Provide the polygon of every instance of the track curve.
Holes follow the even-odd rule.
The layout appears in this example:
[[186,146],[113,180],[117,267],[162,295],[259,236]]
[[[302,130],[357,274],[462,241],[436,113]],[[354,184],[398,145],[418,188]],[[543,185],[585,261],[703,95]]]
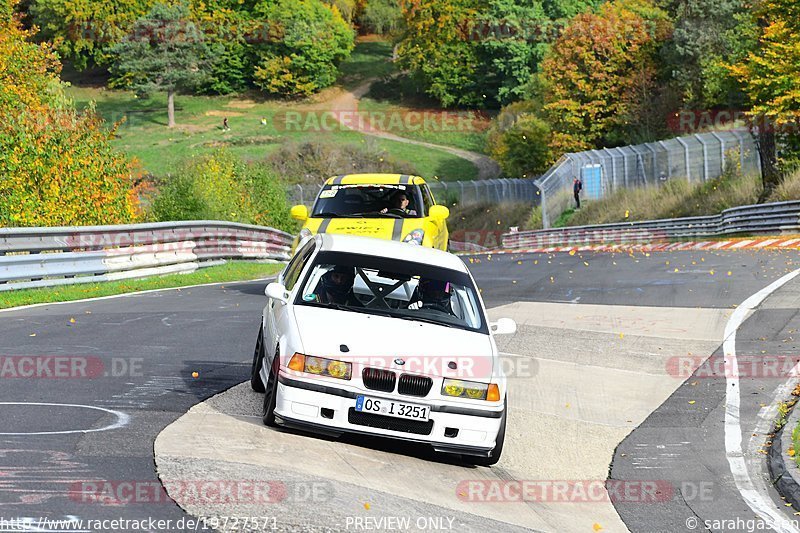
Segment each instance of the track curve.
[[[386,449],[379,443],[356,444],[274,432],[274,443],[303,443],[313,450],[324,449],[346,465],[353,478],[347,483],[319,470],[335,482],[335,493],[348,496],[363,512],[371,501],[376,518],[399,515],[456,517],[467,530],[516,526],[549,530],[657,531],[662,523],[675,525],[687,508],[669,504],[644,506],[586,502],[527,502],[521,518],[516,518],[519,506],[462,501],[455,490],[463,480],[605,480],[611,463],[611,479],[642,479],[641,472],[629,467],[639,445],[692,432],[694,459],[677,469],[673,481],[692,480],[691,471],[711,471],[720,497],[691,510],[701,517],[753,517],[726,477],[724,445],[720,438],[720,381],[706,380],[701,387],[665,374],[665,359],[677,353],[711,354],[721,343],[721,331],[733,307],[798,265],[790,252],[729,253],[681,252],[644,255],[612,254],[545,254],[466,258],[493,316],[514,315],[521,324],[519,335],[502,341],[502,349],[512,357],[536,361],[535,369],[517,382],[516,435],[498,469],[470,469],[413,451]],[[65,377],[2,377],[0,402],[74,404],[108,409],[131,417],[125,426],[104,432],[26,436],[0,435],[0,516],[106,518],[187,518],[185,512],[173,502],[134,501],[114,506],[87,500],[76,484],[89,480],[158,482],[153,463],[153,446],[159,433],[191,409],[202,410],[214,403],[196,404],[247,379],[250,353],[264,300],[264,281],[158,292],[103,300],[11,310],[0,314],[0,353],[5,357],[63,357],[102,362],[103,375]],[[764,350],[755,340],[767,333],[771,350],[789,350],[795,345],[782,342],[794,327],[799,288],[789,285],[746,320],[739,341],[741,350]],[[57,411],[43,413],[32,408],[4,415],[4,423],[30,423],[39,431],[98,428],[113,424],[113,415],[87,408],[67,419]],[[398,494],[386,469],[378,476],[379,467],[404,467],[408,483],[417,482],[417,493]],[[221,450],[240,467],[237,476],[255,475],[235,455],[266,444],[258,439],[244,440],[239,449]],[[321,515],[314,508],[298,508],[286,518],[285,529],[298,528],[304,518]],[[771,402],[777,383],[755,381],[746,389]],[[760,408],[743,402],[743,433],[755,422]],[[295,481],[301,459],[270,474]],[[259,433],[266,431],[238,410],[241,419],[231,419]],[[700,417],[686,412],[688,394],[704,408]],[[224,415],[225,404],[214,407]]]

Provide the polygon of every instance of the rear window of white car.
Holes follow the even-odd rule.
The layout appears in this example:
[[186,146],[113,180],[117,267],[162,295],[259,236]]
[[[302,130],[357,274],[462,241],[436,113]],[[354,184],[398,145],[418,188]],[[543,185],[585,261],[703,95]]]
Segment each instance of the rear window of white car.
[[448,327],[454,327],[488,334],[488,330],[476,289],[470,277],[465,273],[429,265],[371,256],[333,252],[323,252],[318,255],[297,296],[296,304],[328,307],[347,311],[380,315],[432,323]]

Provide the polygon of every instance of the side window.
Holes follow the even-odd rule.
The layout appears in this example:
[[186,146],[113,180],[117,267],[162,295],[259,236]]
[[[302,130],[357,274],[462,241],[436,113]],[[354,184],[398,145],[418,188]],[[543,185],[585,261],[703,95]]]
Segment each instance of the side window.
[[306,263],[313,253],[315,245],[315,241],[311,239],[304,247],[299,250],[287,267],[283,276],[283,283],[287,290],[287,291],[291,291],[297,282],[302,271]]
[[432,206],[436,204],[435,203],[428,186],[423,184],[420,188],[422,193],[423,201],[425,209],[425,213],[427,214]]

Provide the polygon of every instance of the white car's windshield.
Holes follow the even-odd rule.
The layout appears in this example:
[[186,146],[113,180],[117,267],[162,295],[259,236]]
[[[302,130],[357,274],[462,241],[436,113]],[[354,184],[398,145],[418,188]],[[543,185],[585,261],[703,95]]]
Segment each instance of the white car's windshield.
[[395,185],[377,185],[348,184],[344,185],[326,185],[320,193],[313,210],[312,216],[329,218],[346,217],[354,217],[419,218],[424,215],[418,186],[401,184]]
[[427,322],[449,327],[455,327],[488,334],[486,323],[476,290],[470,277],[465,273],[429,265],[377,257],[336,252],[321,252],[317,257],[296,299],[296,304],[329,307],[348,311],[366,313]]

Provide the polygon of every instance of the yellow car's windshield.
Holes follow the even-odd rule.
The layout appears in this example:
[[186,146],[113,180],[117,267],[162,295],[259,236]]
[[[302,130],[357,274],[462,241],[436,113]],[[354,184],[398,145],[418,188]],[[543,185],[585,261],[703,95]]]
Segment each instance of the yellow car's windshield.
[[417,185],[395,184],[378,185],[354,184],[344,185],[326,185],[321,191],[314,206],[311,217],[339,218],[355,217],[364,218],[420,218],[425,216],[421,192]]

